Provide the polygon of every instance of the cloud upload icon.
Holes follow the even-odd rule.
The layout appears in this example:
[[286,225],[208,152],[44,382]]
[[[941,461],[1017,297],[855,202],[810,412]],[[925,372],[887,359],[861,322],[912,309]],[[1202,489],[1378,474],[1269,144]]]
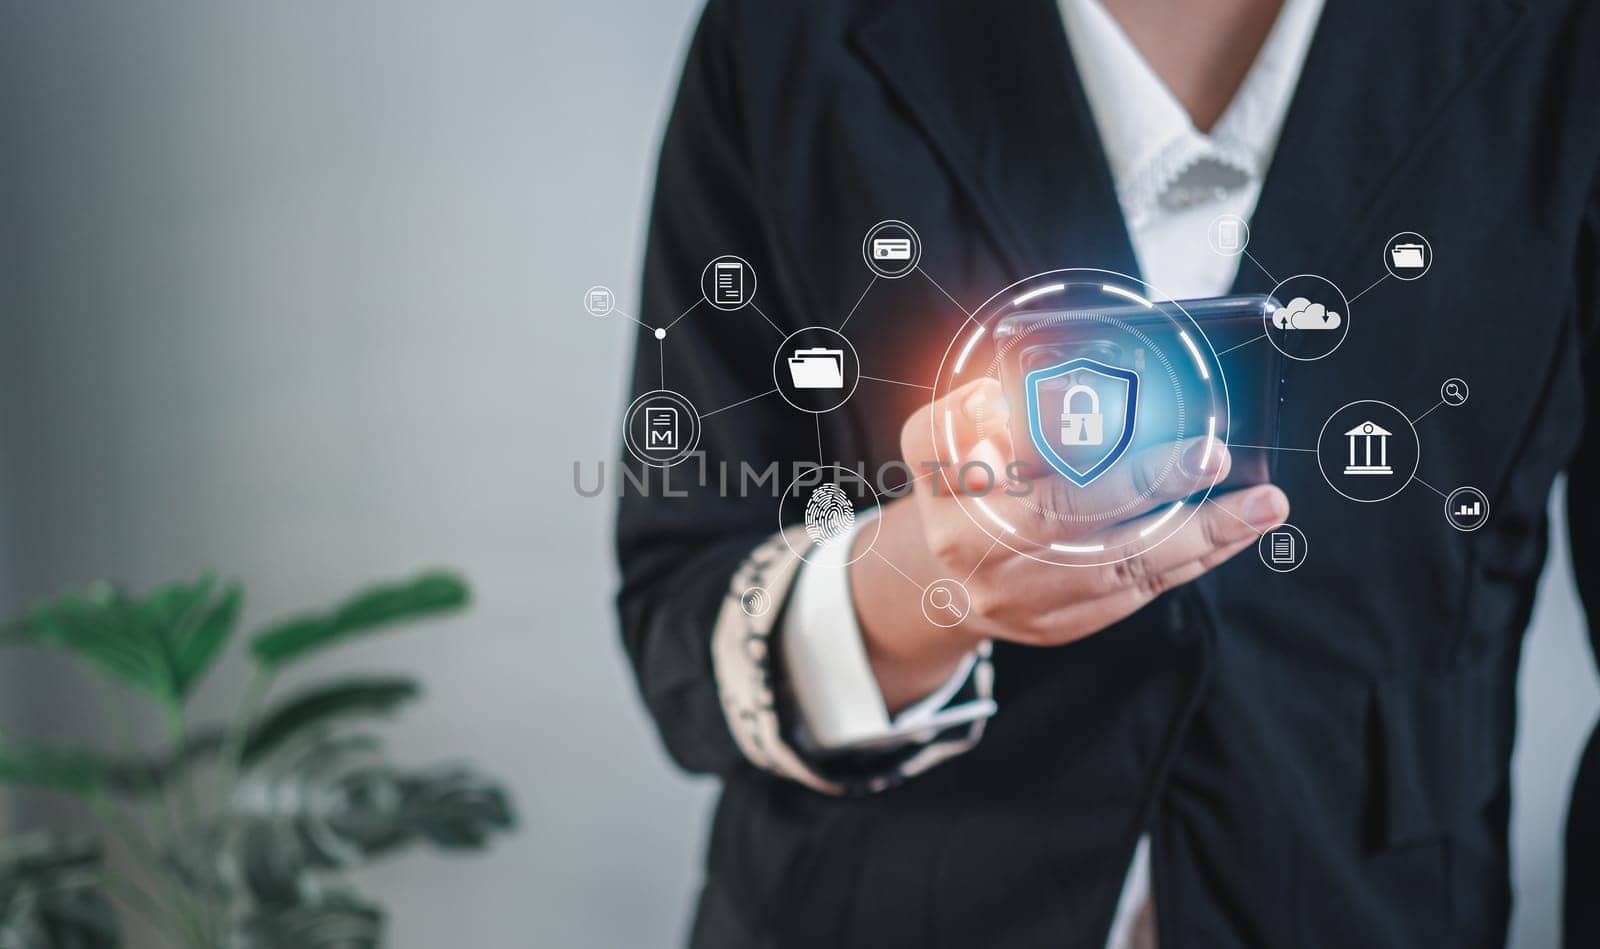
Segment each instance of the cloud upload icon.
[[1285,306],[1278,307],[1272,314],[1273,327],[1284,330],[1337,330],[1342,324],[1342,318],[1338,312],[1329,310],[1321,303],[1314,303],[1303,297],[1295,297]]

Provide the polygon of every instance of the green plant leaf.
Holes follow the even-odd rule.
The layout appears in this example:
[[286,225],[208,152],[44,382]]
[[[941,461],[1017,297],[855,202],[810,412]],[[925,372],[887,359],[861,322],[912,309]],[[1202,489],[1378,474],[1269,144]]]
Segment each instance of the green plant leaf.
[[7,641],[62,649],[105,672],[118,681],[164,701],[173,701],[172,680],[162,645],[151,640],[143,624],[136,617],[138,603],[107,583],[96,583],[79,590],[67,590],[52,599],[36,603],[25,617],[12,625]]
[[275,624],[259,634],[252,640],[251,651],[261,664],[269,668],[279,667],[315,651],[358,635],[370,633],[395,623],[455,610],[467,604],[469,594],[465,582],[456,574],[434,571],[402,583],[374,587],[356,594],[331,613],[307,615]]
[[381,907],[344,891],[326,889],[313,898],[293,903],[263,905],[239,923],[228,944],[239,949],[378,949],[384,942],[385,917]]
[[477,850],[485,847],[492,833],[510,831],[517,823],[508,793],[496,782],[464,768],[450,768],[412,776],[407,779],[406,811],[421,835],[445,850]]
[[230,819],[237,843],[238,876],[257,902],[273,902],[303,891],[305,880],[331,872],[345,872],[424,844],[462,853],[484,848],[492,837],[511,831],[516,822],[509,794],[499,782],[461,765],[410,771],[394,765],[372,735],[311,730],[301,739],[288,742],[263,765],[252,770],[230,803]]
[[157,792],[182,775],[188,768],[214,757],[221,751],[224,740],[224,728],[209,726],[190,734],[182,746],[164,754],[154,755],[139,755],[120,758],[109,763],[102,775],[102,783],[106,790],[120,795],[135,796]]
[[66,749],[37,746],[29,747],[14,745],[0,734],[0,784],[21,785],[78,794],[88,793],[99,785],[102,775],[114,765],[106,758],[94,752],[80,749]]
[[243,590],[239,583],[235,582],[228,585],[219,598],[199,605],[197,620],[169,639],[174,681],[179,696],[185,698],[192,693],[223,649],[234,632],[243,601]]
[[282,702],[253,728],[244,745],[242,760],[247,765],[278,748],[284,741],[310,727],[325,724],[335,718],[356,715],[384,715],[421,694],[421,687],[414,680],[402,677],[377,677],[344,680],[309,687]]
[[89,836],[35,832],[0,841],[0,947],[72,947],[76,949],[115,949],[119,944],[116,913],[103,888],[103,847]]
[[70,872],[99,866],[103,859],[103,847],[97,839],[87,834],[58,832],[49,830],[35,830],[7,838],[0,838],[0,890],[21,878],[60,872]]
[[0,629],[0,645],[28,644],[62,649],[125,684],[170,705],[179,705],[194,688],[232,634],[243,597],[240,585],[231,582],[218,594],[215,577],[205,576],[197,580],[167,583],[142,596],[132,596],[102,581],[78,590],[67,590],[32,607],[26,616]]
[[[345,679],[309,686],[281,701],[263,715],[246,736],[241,755],[243,765],[247,766],[304,731],[350,717],[385,715],[421,695],[421,686],[410,678],[384,676]],[[193,768],[214,760],[225,748],[227,732],[223,726],[209,725],[192,731],[182,746],[160,754],[119,757],[100,756],[99,782],[106,790],[116,794],[134,796],[157,792]]]

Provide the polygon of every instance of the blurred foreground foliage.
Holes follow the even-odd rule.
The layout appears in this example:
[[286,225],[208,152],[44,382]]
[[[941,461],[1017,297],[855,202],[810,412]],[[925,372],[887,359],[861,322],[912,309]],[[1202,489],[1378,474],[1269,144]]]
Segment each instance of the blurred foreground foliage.
[[[434,572],[361,590],[330,610],[290,617],[247,635],[244,646],[255,672],[232,721],[192,725],[186,703],[238,635],[243,589],[210,576],[168,584],[139,596],[103,583],[61,593],[0,628],[0,647],[28,646],[62,651],[156,708],[166,726],[165,746],[151,753],[127,742],[118,750],[24,743],[0,733],[0,783],[68,794],[85,802],[100,826],[97,834],[32,833],[0,843],[0,949],[111,949],[121,944],[120,914],[136,914],[173,944],[194,949],[374,949],[384,943],[383,909],[346,886],[340,876],[364,864],[423,845],[447,851],[477,851],[516,823],[510,798],[499,783],[462,764],[410,769],[391,762],[371,725],[420,697],[419,683],[402,676],[349,676],[313,683],[279,698],[271,694],[276,675],[323,650],[416,621],[458,612],[470,602],[467,584],[453,573]],[[115,869],[105,855],[108,844],[122,848],[128,858]]]

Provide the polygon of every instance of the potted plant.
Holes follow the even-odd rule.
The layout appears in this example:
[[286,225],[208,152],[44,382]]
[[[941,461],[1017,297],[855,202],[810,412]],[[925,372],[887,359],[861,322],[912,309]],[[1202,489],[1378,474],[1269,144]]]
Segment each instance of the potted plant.
[[[120,945],[122,914],[136,914],[173,946],[209,949],[366,949],[383,944],[383,910],[341,883],[341,876],[356,866],[421,845],[472,852],[515,825],[509,796],[499,784],[462,765],[411,769],[390,761],[369,724],[419,697],[419,683],[403,676],[352,676],[311,683],[279,698],[272,691],[279,674],[320,651],[410,621],[458,611],[469,601],[466,584],[454,574],[437,572],[363,590],[331,610],[277,621],[247,637],[247,651],[255,671],[232,721],[195,725],[188,702],[236,634],[243,588],[208,576],[134,595],[104,583],[62,593],[0,628],[0,645],[62,649],[112,683],[152,704],[165,724],[165,746],[155,754],[138,748],[123,728],[119,751],[22,743],[0,733],[0,783],[59,791],[83,801],[97,826],[93,833],[33,833],[0,843],[0,949],[103,949]],[[105,854],[112,845],[127,857],[114,863]]]

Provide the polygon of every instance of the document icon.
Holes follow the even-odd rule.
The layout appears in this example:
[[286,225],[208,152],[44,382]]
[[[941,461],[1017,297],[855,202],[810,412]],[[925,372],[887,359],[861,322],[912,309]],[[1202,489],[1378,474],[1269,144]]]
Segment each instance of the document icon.
[[1296,561],[1294,535],[1286,531],[1273,532],[1270,539],[1271,559],[1274,563],[1283,564],[1292,564]]
[[745,301],[744,294],[743,265],[737,261],[717,261],[714,270],[714,304],[729,306],[741,306]]
[[1402,243],[1391,246],[1391,257],[1394,266],[1399,269],[1421,269],[1425,267],[1424,249],[1422,244],[1408,243]]
[[644,411],[646,435],[645,452],[676,452],[678,448],[678,412],[675,406],[646,406]]
[[875,260],[895,260],[899,261],[910,260],[912,256],[912,246],[909,238],[880,238],[872,240],[872,255]]
[[1241,235],[1240,222],[1234,219],[1224,219],[1218,222],[1218,245],[1222,251],[1230,253],[1241,249]]
[[844,355],[842,349],[814,348],[795,350],[788,361],[792,382],[796,389],[842,389],[844,385]]

